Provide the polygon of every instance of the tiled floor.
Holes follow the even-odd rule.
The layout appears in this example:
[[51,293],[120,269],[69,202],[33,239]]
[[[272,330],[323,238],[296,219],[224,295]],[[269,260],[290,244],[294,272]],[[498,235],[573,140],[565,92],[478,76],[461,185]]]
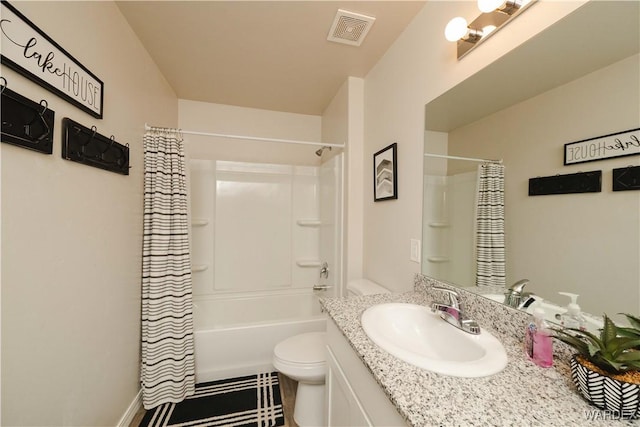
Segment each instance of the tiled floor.
[[[297,382],[281,374],[278,374],[285,418],[285,427],[298,427],[293,418],[293,413],[295,402],[295,397],[297,389]],[[144,416],[145,411],[142,407],[135,416],[129,427],[138,427]]]

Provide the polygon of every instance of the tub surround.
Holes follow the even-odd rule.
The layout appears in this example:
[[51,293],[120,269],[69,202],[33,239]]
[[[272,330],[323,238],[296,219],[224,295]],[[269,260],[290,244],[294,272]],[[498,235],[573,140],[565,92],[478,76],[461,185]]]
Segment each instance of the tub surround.
[[599,411],[581,398],[575,390],[570,377],[569,361],[572,351],[562,343],[554,341],[554,367],[545,369],[534,365],[522,352],[522,340],[529,315],[464,290],[456,289],[467,315],[499,338],[505,347],[509,360],[507,367],[496,375],[480,378],[457,378],[440,375],[415,367],[394,357],[371,342],[361,327],[360,317],[365,309],[373,305],[390,302],[403,302],[424,305],[443,298],[439,291],[431,289],[434,284],[446,287],[451,285],[417,274],[415,278],[414,292],[376,295],[353,298],[325,298],[320,302],[330,319],[334,322],[395,407],[408,424],[413,426],[454,425],[514,425],[581,426],[587,423],[591,426],[634,425],[631,421],[612,420],[612,414],[596,413],[596,420],[586,418]]

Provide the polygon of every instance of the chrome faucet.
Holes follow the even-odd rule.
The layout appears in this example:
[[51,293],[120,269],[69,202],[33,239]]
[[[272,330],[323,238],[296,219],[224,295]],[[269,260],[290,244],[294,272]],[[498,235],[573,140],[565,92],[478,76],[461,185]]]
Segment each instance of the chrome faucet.
[[327,262],[323,262],[321,266],[320,273],[320,278],[328,278],[329,271],[328,268],[328,264]]
[[532,294],[528,292],[523,292],[525,286],[529,283],[529,279],[522,279],[513,284],[505,293],[505,297],[504,304],[514,308],[522,308],[532,301]]
[[432,311],[438,313],[443,320],[461,330],[475,335],[480,334],[480,328],[477,322],[466,317],[462,309],[456,292],[447,288],[437,286],[433,286],[432,289],[444,292],[447,295],[448,301],[447,303],[432,303]]

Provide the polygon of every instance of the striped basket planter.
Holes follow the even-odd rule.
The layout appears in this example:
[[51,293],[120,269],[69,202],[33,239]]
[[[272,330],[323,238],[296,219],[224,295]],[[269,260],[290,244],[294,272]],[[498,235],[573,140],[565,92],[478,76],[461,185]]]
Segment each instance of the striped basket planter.
[[614,413],[622,419],[635,419],[640,417],[640,385],[620,381],[596,372],[581,364],[574,356],[571,360],[571,365],[572,379],[583,397],[593,405],[601,409]]

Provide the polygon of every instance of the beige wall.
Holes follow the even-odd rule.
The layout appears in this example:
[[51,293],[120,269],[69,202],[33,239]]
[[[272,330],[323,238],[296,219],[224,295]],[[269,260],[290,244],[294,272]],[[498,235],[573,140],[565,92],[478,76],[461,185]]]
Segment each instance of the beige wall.
[[[230,135],[238,135],[318,142],[321,140],[321,116],[288,113],[187,100],[181,99],[179,103],[179,125],[181,129],[192,131]],[[225,160],[270,163],[277,163],[318,166],[321,159],[314,153],[320,147],[311,145],[299,145],[225,138],[217,138],[195,135],[185,135],[187,155],[192,158],[213,158]]]
[[[471,18],[478,15],[475,1],[428,1],[422,10],[365,79],[365,138],[363,154],[364,170],[364,274],[374,280],[395,290],[411,289],[413,274],[420,272],[420,265],[410,261],[410,239],[420,239],[422,223],[422,183],[424,120],[424,108],[425,104],[580,6],[582,1],[556,2],[539,2],[533,5],[520,17],[508,25],[460,61],[456,60],[454,44],[446,41],[443,35],[444,27],[451,18],[459,15]],[[398,200],[374,203],[372,196],[372,154],[393,142],[398,142]]]
[[[640,272],[638,266],[640,255],[640,193],[636,191],[612,192],[612,169],[640,165],[638,156],[563,166],[563,144],[637,128],[640,124],[640,57],[635,55],[449,133],[449,155],[485,158],[502,158],[506,167],[505,198],[507,260],[507,279],[509,284],[523,278],[531,279],[527,290],[565,306],[569,299],[558,295],[558,290],[580,294],[579,303],[583,310],[598,315],[605,312],[611,315],[621,312],[637,313],[640,309]],[[528,180],[532,177],[574,173],[594,170],[602,170],[602,193],[528,197]]]
[[[11,3],[105,83],[104,120],[97,120],[5,67],[1,70],[10,88],[34,100],[46,99],[55,113],[53,155],[45,155],[2,143],[2,425],[73,425],[96,426],[117,424],[139,391],[140,295],[143,185],[142,138],[144,123],[171,126],[177,125],[177,100],[174,94],[118,10],[113,2],[15,2]],[[61,159],[61,119],[68,117],[88,127],[95,125],[100,133],[130,145],[131,168],[129,177]]]
[[349,132],[347,152],[349,160],[347,168],[347,235],[347,281],[364,277],[363,264],[363,217],[364,201],[366,197],[362,190],[364,186],[364,171],[366,167],[362,155],[364,144],[364,79],[349,77],[349,111],[348,115],[349,125]]

